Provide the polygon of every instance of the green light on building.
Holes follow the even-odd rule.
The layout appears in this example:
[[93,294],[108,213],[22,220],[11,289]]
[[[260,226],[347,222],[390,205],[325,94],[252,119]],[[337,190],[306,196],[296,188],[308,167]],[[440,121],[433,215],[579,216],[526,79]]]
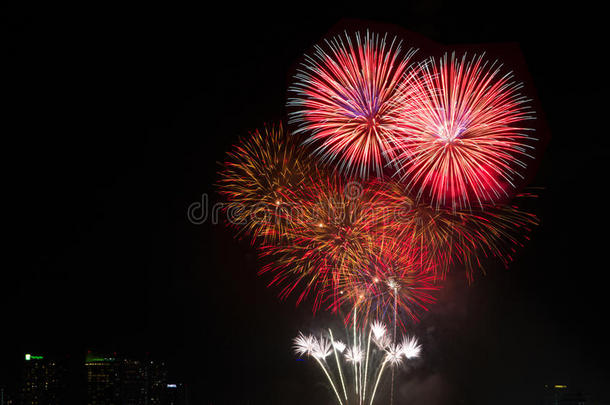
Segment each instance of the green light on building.
[[113,357],[105,357],[90,353],[88,353],[85,362],[88,363],[103,363],[114,362],[117,360]]
[[25,354],[25,359],[26,361],[37,360],[42,360],[45,358],[42,356],[27,354]]

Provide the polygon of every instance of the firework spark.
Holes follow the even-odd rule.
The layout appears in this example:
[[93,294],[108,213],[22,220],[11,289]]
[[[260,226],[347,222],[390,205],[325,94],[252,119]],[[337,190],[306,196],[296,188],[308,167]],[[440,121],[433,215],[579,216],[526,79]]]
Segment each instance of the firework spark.
[[409,187],[416,190],[418,199],[422,198],[437,207],[466,208],[507,198],[516,185],[516,178],[521,177],[526,165],[526,159],[531,157],[532,129],[523,126],[525,121],[533,118],[533,113],[528,105],[529,100],[519,93],[522,85],[514,82],[511,73],[503,74],[497,63],[488,63],[480,56],[467,60],[465,54],[460,60],[452,54],[451,59],[446,55],[437,63],[433,59],[421,65],[416,74],[410,76],[403,84],[404,91],[413,96],[404,108],[403,125],[404,133],[397,145],[395,165],[399,174]]
[[405,105],[402,101],[403,93],[399,89],[401,81],[408,70],[409,62],[415,50],[402,51],[401,40],[367,32],[363,37],[358,31],[353,37],[347,34],[325,41],[324,46],[316,46],[313,56],[308,56],[295,77],[296,81],[289,91],[295,95],[288,100],[288,105],[295,108],[289,122],[298,124],[297,133],[306,132],[310,134],[309,142],[317,145],[315,153],[322,157],[322,161],[337,163],[339,172],[358,175],[366,179],[372,169],[380,177],[386,159],[391,160],[395,157],[393,145],[396,141],[399,118]]

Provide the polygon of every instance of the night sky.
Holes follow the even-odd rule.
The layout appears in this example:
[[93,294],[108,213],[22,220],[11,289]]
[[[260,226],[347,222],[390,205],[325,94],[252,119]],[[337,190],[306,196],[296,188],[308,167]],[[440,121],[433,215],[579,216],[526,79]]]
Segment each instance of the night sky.
[[462,273],[455,271],[436,302],[412,330],[424,344],[423,360],[402,377],[398,396],[407,404],[538,404],[544,384],[565,384],[580,388],[598,400],[610,403],[608,333],[607,197],[609,152],[606,104],[601,94],[607,67],[602,61],[608,45],[599,43],[605,23],[601,12],[579,3],[572,9],[513,2],[472,4],[415,1],[388,6],[378,2],[328,9],[305,3],[270,8],[226,2],[196,9],[132,7],[7,8],[2,14],[3,115],[2,146],[5,251],[0,282],[0,385],[17,383],[24,352],[69,355],[73,364],[80,364],[87,350],[156,357],[168,361],[172,378],[190,385],[194,404],[327,404],[333,399],[323,383],[323,375],[309,362],[296,361],[290,346],[297,331],[339,324],[338,318],[323,313],[313,317],[307,306],[295,308],[294,299],[282,303],[256,272],[263,263],[246,240],[239,240],[222,224],[190,224],[186,209],[207,195],[211,204],[220,201],[214,187],[225,152],[247,131],[283,119],[289,76],[304,52],[337,26],[404,28],[406,45],[439,44],[493,49],[493,57],[505,55],[528,82],[541,120],[539,136],[550,140],[529,183],[541,196],[531,207],[543,220],[509,269],[492,266],[469,287]]

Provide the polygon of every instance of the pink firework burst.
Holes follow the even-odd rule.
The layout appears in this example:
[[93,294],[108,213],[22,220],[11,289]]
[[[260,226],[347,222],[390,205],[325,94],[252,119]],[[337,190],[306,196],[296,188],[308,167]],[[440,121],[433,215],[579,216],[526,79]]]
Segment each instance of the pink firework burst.
[[341,173],[367,178],[371,170],[381,177],[385,163],[395,159],[394,146],[399,128],[397,124],[405,106],[402,101],[403,93],[399,90],[400,84],[408,71],[409,61],[416,50],[403,51],[400,42],[396,37],[389,39],[387,34],[383,36],[368,32],[363,36],[357,32],[354,39],[347,34],[325,41],[324,46],[316,46],[313,56],[307,56],[295,77],[296,81],[289,91],[295,96],[289,98],[288,105],[294,109],[290,116],[290,123],[295,123],[298,127],[294,134],[304,132],[309,134],[307,141],[316,145],[315,153],[325,162],[334,162]]
[[403,82],[402,88],[408,105],[403,108],[403,135],[397,145],[396,169],[402,180],[422,198],[434,205],[456,209],[491,203],[510,196],[516,185],[515,180],[521,177],[533,146],[530,134],[533,129],[524,127],[524,122],[534,118],[526,97],[520,94],[521,84],[514,81],[511,73],[501,73],[501,64],[489,63],[481,56],[467,60],[465,54],[459,61],[453,53],[450,60],[446,54],[437,62],[433,59],[421,65],[416,73]]

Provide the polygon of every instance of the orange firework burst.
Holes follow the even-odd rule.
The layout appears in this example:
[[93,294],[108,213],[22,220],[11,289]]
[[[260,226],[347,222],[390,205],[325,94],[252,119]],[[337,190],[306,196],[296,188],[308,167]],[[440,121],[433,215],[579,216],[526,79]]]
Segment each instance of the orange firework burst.
[[277,241],[286,235],[291,224],[290,220],[299,206],[294,197],[303,187],[313,167],[302,147],[298,146],[295,138],[286,133],[281,125],[268,127],[261,131],[256,130],[234,147],[233,151],[229,153],[222,172],[218,191],[228,200],[229,204],[226,210],[231,223],[252,236],[253,240],[259,237],[267,242]]
[[263,246],[263,255],[273,255],[274,262],[263,268],[262,273],[273,271],[275,275],[270,284],[282,285],[280,296],[284,299],[297,288],[301,289],[297,304],[311,292],[315,292],[314,310],[319,309],[321,305],[329,300],[335,303],[338,298],[338,287],[342,279],[361,268],[363,258],[369,257],[376,243],[376,232],[379,227],[374,213],[376,205],[376,194],[356,183],[347,183],[339,177],[330,177],[317,172],[312,177],[302,191],[301,208],[292,221],[292,225],[288,230],[287,243]]
[[263,254],[271,256],[273,261],[262,269],[261,273],[270,272],[274,275],[269,285],[281,286],[280,298],[285,298],[298,289],[297,305],[311,293],[314,297],[314,310],[329,309],[336,312],[342,307],[358,306],[365,315],[364,319],[387,318],[394,313],[393,306],[409,319],[417,320],[417,312],[433,300],[431,293],[438,288],[433,285],[434,272],[430,271],[433,264],[426,262],[426,267],[422,266],[425,247],[411,245],[387,232],[390,228],[384,222],[389,218],[386,195],[380,192],[380,186],[374,183],[362,186],[352,182],[346,182],[339,177],[330,177],[317,173],[303,190],[305,194],[300,200],[303,207],[298,213],[302,215],[294,220],[285,244],[263,246]]

